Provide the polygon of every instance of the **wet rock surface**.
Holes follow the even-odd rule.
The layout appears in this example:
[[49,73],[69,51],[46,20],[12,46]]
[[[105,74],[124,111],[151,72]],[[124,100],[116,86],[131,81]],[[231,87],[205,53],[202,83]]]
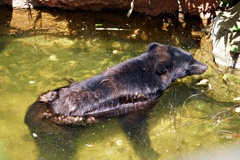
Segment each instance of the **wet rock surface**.
[[225,102],[238,102],[237,100],[240,94],[240,91],[237,89],[235,89],[240,87],[240,78],[239,71],[235,69],[230,68],[228,69],[221,67],[220,67],[213,61],[214,59],[212,52],[213,47],[211,38],[207,36],[206,36],[201,39],[200,45],[201,47],[195,52],[194,57],[199,60],[203,62],[209,66],[204,78],[208,79],[208,88],[205,94],[214,99],[218,101]]
[[[67,0],[60,0],[62,1],[54,0],[34,0],[30,1],[22,0],[3,0],[2,2],[6,4],[12,5],[15,8],[29,8],[42,6],[46,6],[59,8],[66,9],[76,9],[93,10],[95,11],[103,9],[121,9],[126,10],[126,15],[128,10],[131,8],[130,4],[133,0],[121,0],[117,1],[105,0],[97,1],[99,0],[80,0],[82,1],[74,0],[71,1]],[[147,1],[143,0],[139,0],[137,1],[133,1],[133,11],[144,13],[155,16],[161,13],[169,13],[174,14],[181,10],[181,12],[190,14],[191,15],[198,15],[199,13],[199,7],[212,9],[214,10],[220,4],[220,0],[208,0],[207,2],[203,0],[197,0],[199,1],[191,0],[186,1],[182,0],[178,1],[180,2],[173,0],[168,1],[160,0],[149,0]]]

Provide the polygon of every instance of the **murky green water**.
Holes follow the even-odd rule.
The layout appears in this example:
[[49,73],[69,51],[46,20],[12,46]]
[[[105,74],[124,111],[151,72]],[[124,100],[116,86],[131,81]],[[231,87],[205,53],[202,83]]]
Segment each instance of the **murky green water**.
[[[162,33],[166,38],[155,36],[146,40],[126,37],[124,40],[123,35],[133,35],[139,26],[132,27],[125,31],[115,31],[107,30],[108,34],[102,34],[104,31],[94,29],[100,21],[96,19],[96,22],[92,21],[86,24],[94,26],[91,32],[85,32],[83,36],[69,36],[45,34],[24,34],[12,36],[0,35],[0,159],[8,160],[35,159],[101,159],[106,160],[111,159],[124,159],[130,160],[141,159],[197,159],[207,154],[210,150],[218,148],[224,149],[239,141],[239,114],[227,109],[228,108],[234,107],[235,103],[215,101],[209,94],[204,94],[210,89],[206,86],[195,86],[196,82],[203,78],[211,78],[209,74],[205,76],[189,78],[176,82],[169,88],[151,113],[147,122],[147,132],[150,138],[150,144],[145,143],[146,139],[142,138],[142,143],[138,143],[138,133],[135,136],[136,141],[130,141],[128,136],[117,123],[117,119],[112,119],[94,126],[79,128],[74,132],[78,136],[69,135],[68,139],[61,139],[61,135],[50,133],[38,134],[32,133],[24,122],[25,115],[29,107],[41,93],[69,84],[63,78],[71,78],[76,81],[80,81],[93,76],[120,62],[139,55],[144,52],[150,41],[155,41],[163,43],[173,43],[173,40],[180,41],[178,46],[195,52],[199,45],[197,41],[181,38],[173,37],[173,32],[162,31],[160,26],[152,26],[157,34]],[[182,35],[182,37],[189,37],[188,32],[183,29],[175,28],[175,35]],[[146,36],[151,37],[150,31]],[[108,22],[114,26],[114,22]]]

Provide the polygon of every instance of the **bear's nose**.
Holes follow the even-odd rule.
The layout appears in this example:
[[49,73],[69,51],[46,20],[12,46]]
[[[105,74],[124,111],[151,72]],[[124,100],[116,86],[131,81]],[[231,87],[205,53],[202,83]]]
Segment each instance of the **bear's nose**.
[[190,70],[190,74],[192,75],[197,74],[201,74],[205,72],[208,68],[208,66],[198,61],[197,61],[193,64],[192,65]]

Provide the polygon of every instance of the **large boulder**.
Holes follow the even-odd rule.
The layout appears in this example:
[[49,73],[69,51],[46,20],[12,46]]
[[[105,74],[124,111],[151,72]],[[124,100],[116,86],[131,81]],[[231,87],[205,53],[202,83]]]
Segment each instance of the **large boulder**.
[[3,3],[11,5],[15,8],[29,8],[33,7],[46,6],[59,8],[66,9],[74,9],[97,10],[104,9],[102,8],[109,9],[120,9],[129,10],[131,2],[133,2],[132,10],[137,12],[144,13],[155,16],[161,13],[169,13],[174,14],[180,11],[184,13],[187,13],[191,15],[199,15],[199,7],[208,10],[215,10],[219,5],[221,1],[219,0],[208,0],[207,2],[204,0],[178,0],[180,1],[174,0],[168,0],[170,1],[162,0],[115,0],[117,1],[109,0],[100,0],[102,1],[96,0],[30,0],[1,0]]
[[215,61],[219,66],[232,67],[238,69],[240,69],[240,60],[239,56],[240,48],[240,29],[239,31],[240,23],[240,3],[239,3],[235,5],[235,6],[228,10],[220,13],[218,15],[215,19],[211,30],[211,37],[213,41],[213,50],[212,52],[214,56]]

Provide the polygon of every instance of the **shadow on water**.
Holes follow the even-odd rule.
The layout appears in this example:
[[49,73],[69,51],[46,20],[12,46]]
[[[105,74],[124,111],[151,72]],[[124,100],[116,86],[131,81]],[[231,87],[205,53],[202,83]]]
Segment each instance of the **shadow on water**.
[[152,110],[147,110],[142,112],[126,115],[124,115],[120,117],[120,124],[123,129],[125,133],[128,137],[131,142],[134,149],[138,156],[142,159],[158,159],[160,156],[160,154],[155,151],[151,146],[151,142],[147,131],[147,121],[149,114],[151,111]]
[[[12,17],[12,13],[13,9],[7,6],[2,6],[0,1],[0,12],[1,10],[0,19],[0,35],[2,34],[4,35],[9,33],[9,30],[11,30],[10,24]],[[0,54],[2,53],[2,49],[3,51],[7,45],[10,41],[11,38],[7,36],[5,38],[1,38],[0,41]]]
[[[60,160],[65,159],[73,158],[77,150],[78,150],[82,147],[78,145],[77,146],[77,142],[92,136],[91,134],[87,135],[83,133],[85,129],[86,131],[92,127],[100,133],[96,133],[102,136],[98,139],[105,139],[107,135],[101,134],[103,128],[94,126],[85,126],[87,127],[79,126],[73,126],[63,125],[61,126],[54,123],[50,120],[43,117],[43,113],[46,112],[47,108],[46,103],[36,102],[32,105],[31,105],[25,117],[25,122],[28,126],[30,130],[39,149],[39,159],[44,159],[49,160],[53,158],[53,157]],[[155,159],[160,155],[152,149],[149,137],[147,131],[147,121],[146,119],[150,111],[142,111],[129,115],[122,115],[116,125],[120,125],[123,129],[131,142],[137,154],[142,159],[149,159],[147,158]],[[100,126],[106,122],[102,122],[98,125]],[[114,132],[112,129],[110,132]],[[109,134],[112,135],[112,133]]]
[[54,157],[57,159],[69,159],[75,152],[77,147],[76,146],[76,140],[79,136],[80,133],[83,128],[81,127],[61,126],[57,125],[49,120],[45,119],[43,119],[42,114],[47,110],[47,106],[43,103],[35,102],[28,110],[25,118],[25,122],[28,126],[30,130],[39,149],[39,159],[50,159]]
[[144,41],[148,43],[156,40],[160,43],[165,43],[174,45],[178,45],[190,48],[194,47],[199,47],[198,43],[191,42],[187,44],[187,40],[192,41],[192,31],[199,31],[201,22],[200,18],[194,17],[195,21],[191,21],[189,16],[184,18],[186,22],[184,26],[178,23],[177,15],[162,14],[158,16],[154,17],[137,13],[134,13],[127,19],[126,12],[117,10],[107,10],[96,12],[79,10],[75,11],[55,9],[57,8],[50,9],[40,8],[41,9],[27,10],[14,10],[8,13],[7,11],[9,19],[3,18],[4,20],[3,24],[11,25],[8,27],[0,25],[0,29],[4,35],[37,35],[41,34],[66,36],[70,38],[77,37],[81,37],[87,39],[100,37],[106,39],[117,40]]

